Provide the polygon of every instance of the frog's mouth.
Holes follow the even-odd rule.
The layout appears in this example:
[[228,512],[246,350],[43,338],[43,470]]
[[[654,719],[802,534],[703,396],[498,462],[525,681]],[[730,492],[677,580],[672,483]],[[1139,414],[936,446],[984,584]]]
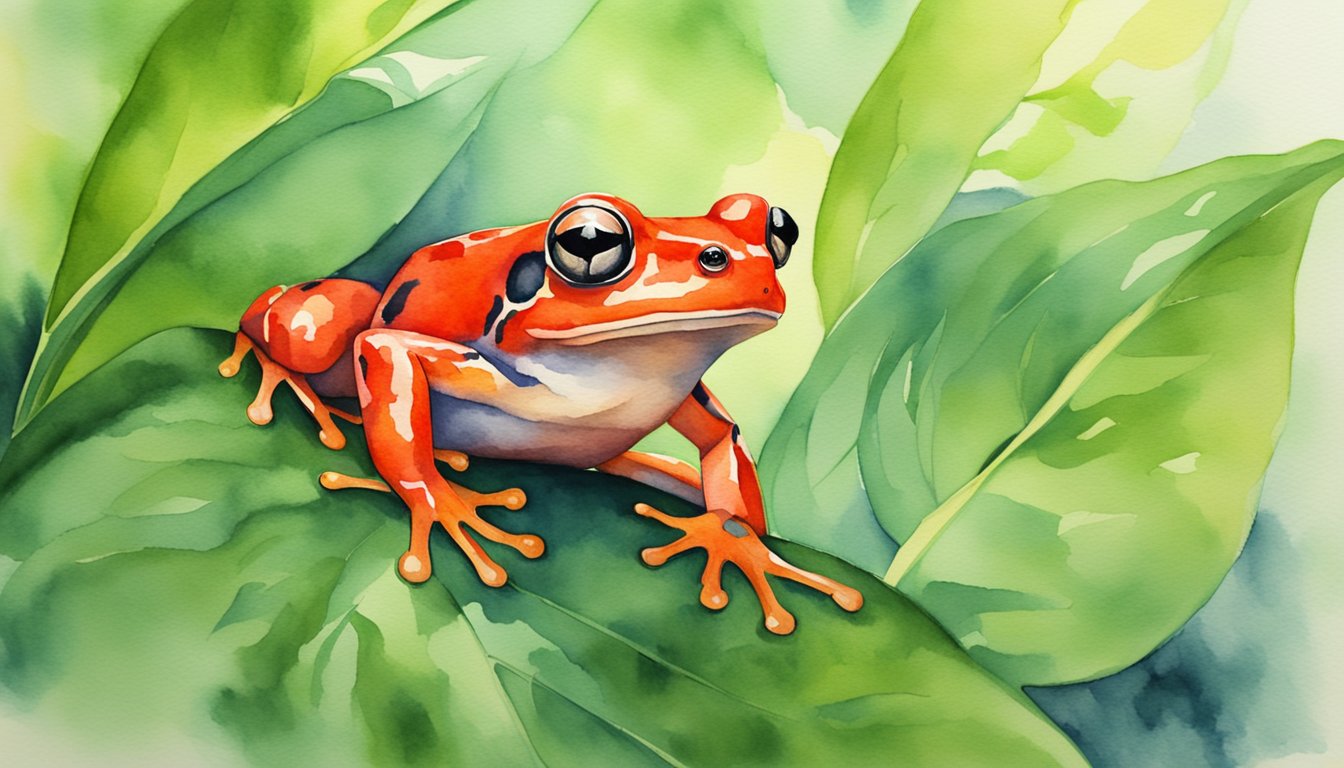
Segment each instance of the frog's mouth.
[[751,325],[772,326],[780,319],[780,313],[759,309],[739,309],[735,310],[709,310],[690,312],[667,312],[653,313],[636,318],[585,325],[567,329],[529,329],[528,333],[536,338],[552,340],[565,345],[586,345],[614,339],[680,332],[696,332],[709,329]]

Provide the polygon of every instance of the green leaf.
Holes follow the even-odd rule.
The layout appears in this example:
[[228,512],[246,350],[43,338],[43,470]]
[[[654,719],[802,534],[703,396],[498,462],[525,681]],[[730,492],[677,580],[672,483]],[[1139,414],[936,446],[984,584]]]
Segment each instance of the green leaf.
[[754,25],[772,74],[788,101],[789,109],[798,115],[806,125],[822,128],[834,138],[843,132],[856,107],[892,53],[893,42],[901,39],[919,0],[892,0],[858,3],[847,0],[761,0],[753,4]]
[[[1286,200],[1311,200],[1344,169],[1344,144],[1326,141],[1283,156],[1233,158],[1148,183],[1101,182],[948,227],[923,243],[882,278],[827,341],[762,456],[767,502],[773,502],[772,532],[849,557],[847,531],[871,509],[886,534],[878,539],[888,553],[906,543],[888,564],[877,563],[872,544],[851,559],[907,589],[984,663],[1014,682],[1041,684],[1083,679],[1125,667],[1178,628],[1224,576],[1243,539],[1286,395],[1292,273],[1308,218],[1261,219]],[[1271,257],[1254,263],[1272,272],[1193,297],[1179,288],[1254,241]],[[1111,351],[1111,342],[1133,345],[1172,316],[1192,318],[1168,331],[1189,353]],[[1229,317],[1211,322],[1200,309],[1233,293],[1247,303],[1248,330]],[[1130,398],[1123,407],[1099,394],[1074,394],[1080,376]],[[862,385],[838,372],[846,367],[870,373]],[[1080,542],[1098,534],[1108,542],[1100,551]],[[863,488],[869,505],[844,501]],[[1045,448],[1057,429],[1064,447]],[[1031,492],[1014,481],[1030,475]],[[1032,509],[1007,499],[1032,499]],[[844,410],[818,411],[843,401]],[[1192,461],[1199,471],[1180,476]],[[1134,413],[1152,416],[1140,426]]]
[[979,659],[1008,680],[1033,684],[1072,682],[1116,672],[1142,658],[1179,629],[1211,595],[1236,558],[1250,528],[1287,399],[1291,355],[1293,282],[1318,198],[1342,174],[1337,163],[1327,184],[1314,184],[1219,244],[1109,333],[1081,359],[1028,427],[965,491],[954,495],[921,524],[895,559],[887,578],[924,606]]
[[[0,91],[6,94],[5,154],[0,159],[0,196],[7,212],[0,224],[0,274],[33,273],[46,293],[58,266],[80,189],[104,133],[133,84],[141,64],[160,33],[190,0],[104,0],[95,4],[77,0],[34,0],[0,5],[0,29],[4,30]],[[26,282],[9,278],[0,288],[0,301],[14,300]],[[46,306],[42,306],[36,319],[40,330]],[[26,364],[15,375],[21,376],[28,369]]]
[[729,607],[715,614],[697,604],[699,564],[692,555],[651,570],[638,561],[638,549],[672,539],[674,532],[631,513],[631,504],[644,499],[684,515],[689,507],[629,481],[581,471],[480,461],[462,482],[486,490],[517,482],[531,499],[523,512],[494,512],[508,529],[537,531],[549,547],[536,562],[502,552],[512,581],[497,591],[483,586],[445,535],[434,536],[435,581],[408,586],[393,571],[409,535],[406,511],[382,493],[321,491],[314,479],[321,470],[369,473],[361,440],[339,453],[322,449],[294,400],[285,397],[270,428],[254,428],[243,413],[258,374],[250,367],[239,382],[219,379],[213,367],[230,345],[226,333],[182,329],[155,336],[78,384],[62,408],[45,410],[16,440],[0,469],[0,548],[18,566],[0,588],[0,680],[14,700],[50,723],[67,723],[107,756],[137,759],[161,749],[171,734],[192,733],[196,748],[233,748],[254,763],[283,763],[302,753],[316,764],[349,763],[354,755],[378,764],[873,764],[898,757],[904,763],[1082,764],[1081,756],[1021,694],[984,672],[918,609],[896,592],[833,559],[779,542],[783,556],[862,587],[867,605],[848,615],[814,592],[781,583],[781,596],[800,619],[796,634],[781,639],[766,632],[744,578],[728,573]]
[[23,374],[31,363],[40,335],[44,291],[39,280],[28,270],[16,270],[10,274],[17,295],[12,299],[0,298],[0,326],[7,330],[0,338],[0,458],[2,458],[11,440],[14,414],[23,383]]
[[986,144],[976,162],[977,173],[970,182],[979,186],[1003,183],[1005,174],[1031,195],[1053,193],[1102,178],[1150,178],[1181,137],[1196,108],[1220,80],[1230,54],[1236,26],[1247,0],[1149,0],[1136,10],[1133,3],[1113,0],[1083,4],[1043,60],[1041,80],[1010,119]]
[[92,293],[94,302],[102,298],[98,285],[85,285],[122,257],[177,201],[188,188],[225,157],[318,93],[331,75],[414,26],[445,5],[442,0],[348,0],[275,3],[264,0],[194,0],[172,21],[152,48],[128,97],[114,120],[94,160],[76,208],[65,253],[54,284],[46,324],[50,328],[81,289]]
[[1077,0],[1036,0],[1020,3],[987,4],[968,0],[923,2],[911,18],[904,37],[858,107],[838,148],[818,218],[814,269],[825,325],[830,329],[849,306],[892,264],[928,231],[961,186],[981,145],[1013,111],[1037,79],[1042,54],[1063,28]]

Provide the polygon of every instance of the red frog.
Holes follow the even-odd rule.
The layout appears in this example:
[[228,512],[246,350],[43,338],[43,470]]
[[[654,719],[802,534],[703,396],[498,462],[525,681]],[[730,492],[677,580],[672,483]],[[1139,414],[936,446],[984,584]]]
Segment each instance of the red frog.
[[[265,291],[243,314],[234,354],[220,365],[222,375],[233,376],[250,350],[262,364],[262,385],[247,414],[258,425],[271,421],[271,396],[281,381],[288,384],[320,425],[320,440],[335,450],[345,443],[332,415],[362,424],[380,481],[324,472],[320,482],[329,489],[360,487],[394,492],[411,510],[410,545],[397,564],[406,581],[423,582],[431,576],[429,537],[435,522],[444,528],[488,586],[502,586],[508,575],[477,541],[476,535],[536,559],[545,549],[539,536],[505,532],[479,515],[480,506],[522,507],[526,495],[519,489],[480,494],[443,477],[435,459],[461,471],[469,455],[565,464],[632,478],[705,506],[704,515],[678,519],[642,503],[634,511],[685,532],[667,546],[644,549],[642,559],[654,567],[695,546],[708,550],[700,601],[715,611],[727,604],[720,571],[731,562],[747,576],[763,608],[765,627],[776,634],[790,634],[796,621],[777,601],[766,575],[790,579],[826,593],[847,612],[861,608],[860,592],[787,563],[764,544],[765,513],[754,463],[732,418],[700,379],[726,349],[775,325],[786,303],[774,271],[785,264],[799,231],[789,215],[756,195],[723,197],[703,216],[652,219],[618,196],[588,193],[565,202],[551,219],[527,225],[478,231],[426,246],[412,254],[383,291],[363,282],[323,279]],[[630,450],[636,442],[666,422],[699,448],[701,472],[675,459]],[[324,403],[323,398],[358,395],[361,415],[349,415]]]

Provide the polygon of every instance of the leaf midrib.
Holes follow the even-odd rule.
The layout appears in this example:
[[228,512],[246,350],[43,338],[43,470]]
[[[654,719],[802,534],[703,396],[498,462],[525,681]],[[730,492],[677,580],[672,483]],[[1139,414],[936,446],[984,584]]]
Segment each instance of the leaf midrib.
[[1018,448],[1052,420],[1104,360],[1140,326],[1149,318],[1168,293],[1169,288],[1156,294],[1114,326],[1074,364],[1056,389],[1022,430],[982,471],[955,492],[924,519],[899,550],[883,579],[889,585],[896,586],[941,534],[994,470],[1016,452]]

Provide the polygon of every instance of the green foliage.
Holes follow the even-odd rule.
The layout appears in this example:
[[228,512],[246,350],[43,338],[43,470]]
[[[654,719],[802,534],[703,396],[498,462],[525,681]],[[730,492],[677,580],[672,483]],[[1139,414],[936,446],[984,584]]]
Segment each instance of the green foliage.
[[0,300],[0,326],[6,330],[0,337],[0,371],[8,372],[0,375],[0,459],[4,454],[12,437],[14,409],[18,401],[22,384],[22,373],[31,363],[40,335],[40,327],[43,302],[43,292],[37,280],[29,275],[16,273],[16,297],[12,300]]
[[[996,171],[1036,195],[1115,175],[1128,178],[1152,174],[1180,136],[1195,108],[1220,78],[1244,0],[1151,0],[1134,11],[1132,2],[1099,1],[1085,4],[1036,2],[992,6],[943,3],[922,5],[910,22],[910,32],[875,81],[848,126],[834,163],[817,223],[817,256],[813,263],[825,322],[828,329],[875,280],[926,233],[972,171]],[[1080,51],[1087,51],[1099,45],[1091,60],[1074,61]],[[974,180],[978,188],[996,181],[985,175]]]
[[315,483],[321,469],[371,473],[362,441],[337,454],[320,447],[305,414],[287,397],[270,429],[251,426],[243,412],[258,373],[226,382],[213,369],[230,344],[223,333],[183,330],[157,335],[78,384],[60,409],[48,409],[17,438],[0,476],[0,540],[4,556],[22,563],[0,590],[0,679],[51,717],[80,717],[115,709],[115,733],[98,734],[113,750],[142,748],[165,729],[208,735],[224,730],[251,761],[270,765],[303,753],[316,763],[347,762],[355,754],[379,764],[615,764],[874,763],[898,753],[905,762],[936,765],[994,755],[999,764],[1081,763],[1073,748],[1022,695],[985,673],[906,598],[839,561],[781,543],[782,555],[862,586],[868,605],[853,617],[814,592],[781,583],[781,596],[800,618],[797,633],[784,639],[766,633],[746,580],[732,573],[725,585],[734,600],[718,615],[696,602],[699,567],[691,555],[657,570],[641,565],[638,550],[670,539],[673,533],[632,513],[635,501],[648,500],[682,515],[692,509],[636,483],[586,472],[483,462],[462,482],[486,490],[517,482],[532,499],[522,512],[497,511],[508,527],[538,532],[548,543],[547,555],[534,562],[503,552],[512,581],[499,591],[483,587],[445,535],[435,536],[436,581],[414,588],[397,578],[393,564],[407,543],[406,513],[397,498],[366,492],[328,493]]
[[814,270],[825,324],[830,329],[854,300],[931,227],[960,188],[981,145],[1009,115],[1037,78],[1042,54],[1063,28],[1076,0],[1049,0],[1004,4],[953,0],[921,4],[911,19],[904,38],[859,105],[836,154],[818,218]]
[[350,0],[277,4],[261,0],[194,0],[169,24],[150,51],[131,90],[103,140],[83,186],[49,300],[45,325],[48,333],[25,388],[18,419],[20,425],[65,386],[59,377],[90,321],[117,292],[137,261],[134,249],[164,231],[163,221],[186,191],[226,157],[316,95],[334,73],[398,36],[445,4],[435,0]]
[[788,106],[809,126],[818,126],[835,135],[841,134],[857,105],[891,54],[894,46],[903,36],[912,15],[919,3],[915,0],[889,0],[885,2],[844,0],[751,0],[754,31],[764,51],[769,69],[788,99]]
[[[1227,159],[1180,175],[1145,183],[1102,182],[951,226],[921,244],[882,278],[828,339],[765,449],[763,480],[776,534],[842,555],[882,573],[939,619],[983,663],[1014,683],[1048,684],[1089,678],[1128,666],[1180,627],[1222,579],[1244,540],[1287,396],[1293,278],[1316,198],[1344,172],[1341,143],[1327,141],[1285,156]],[[844,522],[863,519],[866,501],[884,532],[881,547],[848,539]],[[880,558],[903,543],[889,567]]]
[[337,3],[195,0],[170,23],[146,58],[135,84],[103,142],[82,191],[48,309],[47,326],[51,326],[77,291],[134,240],[134,234],[155,223],[189,186],[236,149],[297,106],[312,98],[335,72],[408,29],[446,3],[409,0],[343,0]]
[[[1076,750],[1017,688],[1106,675],[1145,655],[1182,625],[1220,582],[1245,539],[1287,394],[1294,274],[1317,197],[1344,172],[1344,145],[1324,142],[1281,157],[1235,158],[1150,183],[1102,182],[999,210],[1022,196],[1005,188],[959,195],[973,171],[1003,172],[1033,194],[1115,174],[1149,174],[1220,73],[1242,0],[1017,3],[714,2],[341,0],[336,3],[191,0],[160,36],[94,160],[77,206],[18,418],[30,423],[0,461],[0,682],[26,708],[136,758],[174,732],[230,745],[252,763],[289,763],[300,753],[319,763],[493,764],[1080,763]],[[727,577],[733,604],[714,615],[696,603],[696,556],[651,571],[635,554],[673,534],[630,513],[637,500],[688,515],[690,507],[624,480],[561,469],[480,462],[466,482],[483,489],[522,484],[533,501],[505,527],[541,533],[549,550],[539,562],[504,557],[513,579],[502,590],[484,588],[445,537],[435,536],[436,580],[418,587],[400,581],[393,566],[407,539],[406,511],[392,496],[319,491],[320,470],[373,474],[361,443],[329,453],[291,400],[266,431],[245,421],[248,386],[214,377],[226,336],[183,326],[232,330],[246,303],[267,287],[334,273],[380,282],[415,248],[453,233],[545,218],[561,200],[589,188],[617,192],[654,214],[698,212],[770,153],[790,160],[827,146],[874,75],[837,151],[818,216],[813,266],[827,339],[763,451],[762,479],[775,543],[786,558],[862,587],[868,603],[852,616],[805,589],[779,585],[800,629],[787,639],[767,634],[745,580]],[[17,332],[0,350],[0,405],[13,399],[41,317],[28,286],[3,306]],[[756,394],[785,391],[822,330],[807,314],[768,383],[757,380],[765,346],[727,367]],[[755,190],[790,208],[805,179]],[[1059,60],[1078,38],[1099,42],[1087,61]],[[789,284],[794,319],[811,296]],[[748,405],[760,420],[774,419],[775,401]]]
[[1247,0],[1149,0],[1136,10],[1125,0],[1104,0],[1083,4],[1042,62],[1041,80],[1001,129],[987,142],[973,166],[978,171],[999,171],[1033,194],[1053,193],[1102,178],[1145,178],[1153,174],[1179,140],[1195,110],[1220,79],[1231,50],[1232,37]]

